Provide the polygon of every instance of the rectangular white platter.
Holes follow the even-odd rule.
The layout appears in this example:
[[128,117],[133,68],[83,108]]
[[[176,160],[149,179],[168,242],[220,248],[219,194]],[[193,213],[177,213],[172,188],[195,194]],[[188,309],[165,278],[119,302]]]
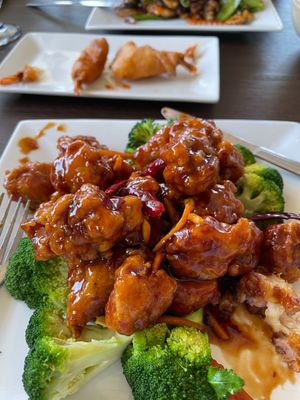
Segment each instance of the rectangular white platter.
[[182,19],[156,20],[140,21],[134,24],[127,23],[121,18],[116,15],[112,9],[98,8],[93,9],[86,23],[85,30],[126,30],[137,31],[141,30],[174,31],[178,32],[182,31],[209,32],[257,32],[278,31],[282,30],[283,26],[279,16],[271,0],[264,0],[265,8],[263,11],[255,13],[255,20],[249,24],[239,25],[219,25],[215,24],[199,25],[193,25]]
[[[22,386],[22,375],[24,359],[28,350],[24,338],[25,331],[31,312],[24,303],[12,299],[3,286],[0,293],[0,400],[26,400],[27,398]],[[300,124],[294,122],[274,121],[217,120],[217,125],[226,132],[236,135],[260,145],[267,145],[273,150],[299,161],[300,145]],[[74,119],[54,121],[60,124],[66,124],[66,135],[73,135],[81,134],[94,136],[102,143],[116,150],[123,150],[127,142],[127,134],[136,121],[132,120],[78,120]],[[121,364],[117,362],[89,383],[77,393],[67,398],[71,400],[93,399],[110,400],[132,400],[131,391],[122,373]],[[30,120],[20,122],[16,128],[0,160],[0,181],[2,186],[4,174],[6,170],[14,168],[22,156],[18,149],[18,140],[25,136],[34,136],[50,120]],[[39,139],[40,148],[30,154],[30,159],[34,161],[50,161],[54,159],[57,153],[56,146],[56,139],[63,134],[54,128],[46,132],[46,135]],[[287,172],[280,170],[284,178],[286,206],[286,211],[300,212],[300,178]],[[274,391],[271,400],[300,399],[300,375],[294,385],[288,383]],[[215,358],[226,365],[219,351],[213,349]],[[298,285],[298,293],[300,293],[300,286]]]
[[[81,97],[90,97],[126,99],[160,100],[214,103],[218,102],[220,96],[219,57],[219,42],[217,37],[181,36],[165,36],[161,37],[151,36],[107,35],[56,33],[29,33],[22,38],[0,65],[0,78],[13,74],[23,69],[26,64],[43,69],[40,81],[29,83],[19,83],[0,87],[0,92],[6,92],[49,95],[74,96],[73,83],[71,77],[72,66],[82,50],[95,38],[105,37],[110,47],[105,69],[101,77],[82,91]],[[115,86],[115,90],[109,90],[104,86],[109,83],[109,66],[119,48],[128,41],[133,41],[139,46],[147,44],[158,50],[162,50],[183,52],[192,45],[197,45],[196,54],[196,63],[198,72],[194,74],[189,73],[180,66],[177,69],[177,77],[169,78],[165,74],[157,77],[129,82],[130,89]]]

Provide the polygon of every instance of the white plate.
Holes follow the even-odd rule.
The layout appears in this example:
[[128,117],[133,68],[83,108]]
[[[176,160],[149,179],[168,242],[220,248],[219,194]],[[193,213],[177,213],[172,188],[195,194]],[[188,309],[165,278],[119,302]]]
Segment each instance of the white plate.
[[[4,287],[0,289],[0,372],[0,400],[26,400],[27,398],[22,386],[22,375],[24,358],[27,352],[24,334],[31,311],[22,303],[11,298]],[[300,145],[300,125],[292,122],[229,120],[221,120],[216,123],[223,130],[247,139],[251,138],[257,144],[268,143],[273,149],[291,157],[297,157],[299,161]],[[67,134],[72,135],[84,134],[96,136],[100,142],[116,150],[123,150],[126,144],[128,132],[136,121],[130,120],[62,120],[56,122],[67,124]],[[85,386],[82,390],[67,399],[73,400],[92,399],[111,400],[128,400],[132,399],[130,390],[122,374],[120,363],[116,363]],[[49,120],[22,121],[17,127],[0,161],[0,178],[2,183],[5,170],[10,169],[16,166],[21,155],[16,148],[19,138],[37,133]],[[285,187],[286,209],[290,211],[300,212],[300,178],[281,170],[284,179]],[[61,134],[54,129],[48,131],[40,140],[40,149],[31,153],[30,159],[48,161],[53,160],[57,153],[56,146],[56,140]],[[295,399],[300,399],[300,376],[295,385],[287,384],[273,392],[272,400]],[[218,353],[213,354],[219,361],[224,362]]]
[[99,29],[108,30],[148,30],[171,31],[198,31],[221,32],[239,32],[278,31],[282,30],[283,26],[279,16],[275,8],[270,0],[264,0],[265,8],[263,11],[255,13],[255,20],[249,24],[239,25],[193,25],[188,23],[182,19],[160,20],[139,21],[135,24],[129,24],[115,14],[112,9],[96,8],[93,9],[86,23],[85,30],[95,30]]
[[[105,70],[100,78],[82,92],[81,96],[92,97],[129,99],[161,100],[216,103],[219,99],[219,43],[217,37],[173,36],[166,36],[162,37],[148,36],[105,35],[110,47],[108,58]],[[41,81],[30,83],[21,83],[5,86],[0,86],[0,92],[7,92],[52,95],[74,96],[73,83],[71,77],[72,66],[82,50],[94,39],[104,36],[102,35],[57,33],[29,33],[15,46],[0,66],[0,78],[14,73],[23,68],[25,64],[35,66],[44,70]],[[165,75],[134,82],[130,82],[130,90],[118,87],[111,91],[105,88],[109,74],[108,67],[116,52],[122,45],[131,40],[138,45],[148,44],[159,50],[163,50],[184,52],[187,48],[196,44],[199,46],[196,51],[198,74],[190,74],[179,65],[176,78],[169,78]]]

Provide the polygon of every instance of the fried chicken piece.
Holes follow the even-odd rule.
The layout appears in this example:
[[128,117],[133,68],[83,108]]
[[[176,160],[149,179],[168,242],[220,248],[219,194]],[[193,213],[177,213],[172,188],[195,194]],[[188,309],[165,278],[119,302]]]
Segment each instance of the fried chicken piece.
[[45,260],[57,255],[62,256],[71,261],[86,260],[93,260],[97,258],[99,253],[107,251],[122,239],[132,232],[140,230],[143,220],[141,201],[136,196],[114,197],[109,197],[95,185],[85,184],[74,194],[67,194],[42,205],[36,212],[32,219],[22,224],[23,229],[34,244],[36,259]]
[[36,162],[27,162],[12,170],[7,172],[5,177],[4,186],[14,201],[17,201],[20,197],[25,202],[30,199],[30,207],[34,209],[38,207],[40,204],[49,200],[51,195],[55,191],[50,181],[50,174],[51,164]]
[[220,293],[218,289],[218,284],[216,280],[208,281],[184,281],[176,280],[177,286],[173,301],[169,309],[170,312],[179,315],[186,315],[191,313],[209,304],[216,304],[220,297]]
[[109,46],[105,38],[93,40],[82,52],[79,57],[75,62],[72,68],[72,78],[74,82],[74,94],[79,95],[83,85],[86,84],[90,84],[100,77],[103,72],[109,49]]
[[68,279],[70,290],[67,303],[67,318],[68,324],[74,336],[77,337],[86,323],[93,320],[99,316],[104,315],[105,307],[110,294],[113,288],[115,279],[115,265],[104,259],[101,259],[93,262],[80,263],[72,267],[69,274]]
[[9,85],[21,82],[29,83],[30,82],[35,82],[39,80],[40,79],[41,71],[39,68],[33,67],[29,65],[26,65],[23,70],[16,73],[16,74],[4,77],[0,79],[0,85]]
[[166,183],[172,186],[177,190],[187,195],[196,195],[209,189],[216,184],[219,174],[219,160],[210,146],[207,136],[199,137],[194,135],[190,132],[186,132],[170,142],[170,145],[165,148],[161,153],[161,158],[165,161],[166,165],[163,174]]
[[282,356],[284,361],[295,371],[300,372],[300,298],[290,284],[278,276],[274,275],[266,276],[257,272],[252,271],[241,279],[237,287],[237,298],[240,303],[246,302],[249,305],[261,310],[265,321],[272,329],[274,333],[273,340],[275,346],[277,350]]
[[114,77],[118,79],[137,80],[151,77],[158,76],[164,73],[172,77],[176,77],[176,67],[180,65],[193,74],[198,70],[195,65],[187,62],[185,58],[187,58],[185,53],[176,52],[160,51],[156,50],[148,45],[137,47],[135,43],[131,41],[123,45],[118,51],[110,67]]
[[57,141],[57,149],[59,150],[60,154],[60,155],[64,155],[69,145],[75,141],[79,140],[85,143],[94,148],[99,149],[107,149],[107,147],[103,145],[101,145],[95,137],[83,135],[71,136],[64,135],[64,136],[59,137]]
[[263,265],[268,268],[269,272],[277,274],[289,282],[296,282],[300,277],[300,224],[296,222],[290,222],[285,224],[271,225],[263,232],[265,236],[263,258]]
[[159,270],[156,272],[152,272],[151,263],[145,261],[142,256],[136,255],[127,258],[118,271],[115,284],[106,306],[106,311],[105,320],[108,327],[113,330],[125,335],[130,335],[137,331],[142,330],[150,326],[167,310],[171,303],[176,289],[176,281],[172,278],[163,270]]
[[101,146],[89,137],[83,137],[83,139],[70,140],[70,137],[63,137],[59,139],[58,147],[61,151],[59,156],[54,161],[52,165],[50,178],[53,185],[57,191],[68,193],[75,193],[82,185],[87,183],[96,185],[104,190],[113,179],[114,175],[109,158],[100,152],[106,147]]
[[200,194],[194,198],[195,203],[195,207],[194,211],[197,215],[202,216],[212,216],[219,221],[224,223],[231,224],[236,223],[238,219],[242,216],[244,212],[244,208],[243,204],[240,200],[235,197],[237,190],[235,186],[232,182],[227,180],[214,186],[208,191]]
[[223,141],[218,144],[218,150],[217,155],[219,159],[220,165],[220,175],[222,179],[226,180],[230,180],[235,182],[243,175],[244,171],[244,164],[243,157],[240,151],[233,145],[229,142]]
[[254,223],[244,218],[239,219],[236,225],[229,225],[218,221],[212,217],[208,217],[204,218],[198,217],[199,221],[196,223],[188,220],[184,227],[178,231],[170,238],[165,247],[167,259],[176,275],[182,277],[191,277],[206,280],[210,280],[218,278],[227,274],[233,276],[240,275],[252,270],[258,263],[260,255],[263,238],[263,233],[258,229]]

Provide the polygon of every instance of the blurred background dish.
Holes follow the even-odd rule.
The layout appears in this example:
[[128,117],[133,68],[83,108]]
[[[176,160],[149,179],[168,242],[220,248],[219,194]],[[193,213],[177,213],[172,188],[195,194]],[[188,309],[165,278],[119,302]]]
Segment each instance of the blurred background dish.
[[299,37],[300,35],[300,0],[292,0],[292,18],[294,27]]

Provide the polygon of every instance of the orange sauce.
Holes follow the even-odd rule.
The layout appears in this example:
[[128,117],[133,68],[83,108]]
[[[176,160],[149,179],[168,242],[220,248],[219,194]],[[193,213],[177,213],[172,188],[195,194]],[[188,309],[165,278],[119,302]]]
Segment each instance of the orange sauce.
[[108,90],[114,90],[115,89],[113,85],[109,83],[105,85],[105,88]]
[[19,158],[19,162],[23,164],[29,162],[29,158],[28,157],[24,157],[20,159]]
[[189,17],[185,19],[189,24],[198,25],[225,25],[225,23],[218,21],[208,21],[204,19],[191,18]]
[[57,124],[56,130],[60,132],[66,132],[66,125],[64,124],[59,124],[58,126]]
[[[48,122],[43,128],[39,130],[35,137],[24,137],[19,140],[18,145],[20,149],[20,152],[24,154],[29,154],[30,152],[39,148],[38,139],[45,135],[46,130],[53,128],[56,124],[57,123],[52,122]],[[28,160],[27,161],[23,161],[23,162],[27,162]],[[20,162],[22,162],[21,159]]]
[[53,128],[53,127],[57,124],[53,122],[49,122],[41,129],[40,130],[36,135],[37,140],[38,139],[43,136],[45,135],[46,130]]
[[116,85],[122,88],[126,89],[130,89],[131,87],[130,85],[124,82],[120,81],[116,81],[116,83],[115,81]]
[[36,138],[32,137],[23,137],[18,141],[18,145],[20,149],[20,152],[24,154],[29,154],[30,152],[39,148],[38,142]]
[[229,327],[230,339],[225,341],[213,336],[211,338],[211,342],[220,348],[226,360],[236,373],[244,379],[245,383],[244,390],[256,400],[269,400],[272,392],[277,386],[282,385],[287,381],[294,383],[295,379],[294,372],[289,369],[286,364],[282,362],[281,358],[272,344],[272,333],[270,329],[264,321],[248,312],[243,306],[239,306],[233,314],[231,318],[231,322],[236,329]]

